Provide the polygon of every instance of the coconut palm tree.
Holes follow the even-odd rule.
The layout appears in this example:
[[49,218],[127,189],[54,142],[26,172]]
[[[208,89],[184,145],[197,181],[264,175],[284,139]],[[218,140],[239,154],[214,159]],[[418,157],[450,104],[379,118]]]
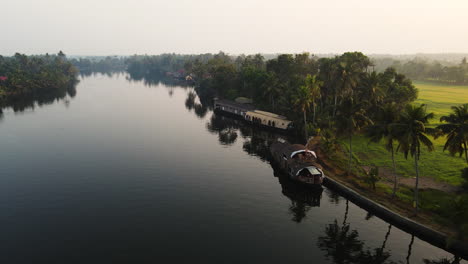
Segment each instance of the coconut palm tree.
[[278,98],[281,94],[282,87],[278,80],[278,78],[273,74],[272,74],[268,76],[266,81],[263,86],[263,95],[268,98],[269,98],[272,109],[275,110],[275,98]]
[[307,121],[307,114],[306,114],[310,107],[314,99],[311,92],[310,91],[309,87],[305,85],[299,87],[296,96],[294,103],[299,110],[303,112],[304,126],[305,134],[305,138],[306,142],[308,140]]
[[397,178],[395,161],[394,154],[394,149],[395,135],[392,134],[390,130],[391,125],[397,122],[399,117],[399,111],[395,103],[391,103],[393,104],[388,104],[380,108],[376,115],[375,121],[374,125],[368,126],[366,129],[366,135],[370,140],[371,142],[378,143],[385,139],[385,146],[388,151],[391,152],[391,156],[393,168],[394,178],[394,184],[392,193],[392,197],[394,197],[396,192],[397,186]]
[[401,113],[399,122],[395,124],[391,125],[390,129],[392,134],[398,139],[399,144],[397,149],[404,153],[405,158],[407,159],[409,154],[414,158],[414,162],[416,175],[416,179],[414,195],[414,204],[415,212],[417,212],[419,204],[418,195],[419,173],[419,167],[418,163],[421,152],[421,146],[426,146],[429,151],[433,151],[434,147],[432,141],[427,136],[427,134],[435,134],[435,129],[428,128],[426,127],[430,119],[434,118],[434,113],[427,113],[424,104],[419,106],[407,105],[402,113]]
[[321,96],[321,87],[323,84],[323,82],[318,80],[316,75],[310,76],[312,75],[308,74],[305,80],[305,85],[309,91],[311,96],[311,101],[313,108],[313,117],[312,121],[314,125],[315,124],[316,110],[317,98],[318,100]]
[[468,150],[467,146],[468,136],[468,104],[464,104],[460,106],[452,106],[453,113],[447,116],[442,116],[440,119],[441,122],[447,122],[446,124],[442,124],[436,127],[440,130],[439,135],[447,135],[447,140],[444,146],[444,151],[447,150],[453,155],[457,153],[461,156],[465,155],[466,162],[468,163]]
[[355,133],[361,130],[365,126],[373,124],[372,120],[367,117],[366,112],[362,103],[357,103],[351,98],[347,98],[341,105],[339,109],[339,114],[337,117],[337,131],[340,136],[349,136],[349,159],[348,174],[350,173],[352,162],[352,138]]

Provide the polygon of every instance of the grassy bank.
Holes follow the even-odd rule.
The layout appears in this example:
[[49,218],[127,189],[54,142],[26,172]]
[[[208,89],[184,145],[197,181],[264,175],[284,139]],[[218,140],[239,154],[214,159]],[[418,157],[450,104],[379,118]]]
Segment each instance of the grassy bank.
[[[445,143],[445,138],[440,138],[433,141],[436,150],[432,152],[423,151],[420,161],[420,169],[422,177],[428,177],[457,186],[462,185],[462,180],[460,176],[460,170],[467,166],[465,159],[457,156],[453,157],[447,151],[443,152],[443,147]],[[451,111],[450,107],[468,102],[468,86],[455,86],[439,84],[433,84],[425,82],[415,82],[416,87],[419,89],[419,97],[416,103],[426,103],[428,112],[434,112],[436,116],[430,123],[434,125],[439,124],[439,120],[442,115],[448,115]],[[353,151],[358,162],[363,165],[370,165],[374,164],[380,167],[392,167],[390,152],[386,151],[383,144],[369,143],[368,139],[361,136],[356,136],[353,140]],[[415,177],[414,160],[409,157],[407,161],[401,153],[396,153],[397,172],[400,176],[407,177]]]
[[[461,176],[461,170],[467,166],[464,157],[452,156],[447,152],[443,152],[443,148],[446,138],[432,139],[436,151],[429,152],[424,148],[419,162],[421,180],[426,180],[433,183],[432,187],[421,188],[419,195],[421,212],[416,216],[412,215],[413,188],[414,184],[400,185],[397,194],[398,200],[391,199],[392,185],[391,179],[382,179],[377,184],[376,190],[371,190],[365,179],[364,166],[376,165],[390,173],[392,167],[391,154],[385,149],[384,144],[369,143],[368,139],[362,136],[354,136],[353,141],[354,166],[352,176],[346,176],[345,171],[347,167],[347,152],[349,148],[347,140],[341,141],[342,151],[330,152],[326,158],[332,163],[331,167],[339,169],[333,173],[342,181],[347,182],[349,186],[373,200],[383,204],[395,211],[442,232],[452,236],[456,235],[458,229],[463,235],[464,241],[468,240],[468,220],[461,221],[460,217],[456,215],[459,210],[455,207],[464,206],[460,204],[461,193],[456,191],[463,183]],[[437,125],[441,116],[450,114],[452,106],[459,105],[468,102],[468,86],[457,86],[419,82],[414,82],[419,90],[419,98],[415,103],[426,103],[428,112],[434,112],[436,116],[432,121],[431,125]],[[401,152],[396,154],[397,175],[408,183],[415,175],[414,160],[409,156],[407,161]]]

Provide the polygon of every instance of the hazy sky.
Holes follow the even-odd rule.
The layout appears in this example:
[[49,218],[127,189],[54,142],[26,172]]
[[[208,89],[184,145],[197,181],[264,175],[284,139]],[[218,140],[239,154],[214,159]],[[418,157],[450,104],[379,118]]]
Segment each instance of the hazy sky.
[[31,54],[64,52],[69,55],[156,54],[167,52],[186,53],[199,53],[224,51],[232,54],[247,53],[308,52],[315,53],[340,53],[346,51],[361,51],[367,53],[407,53],[468,52],[468,0],[264,0],[98,0],[4,0],[0,8],[0,55],[11,55],[15,52]]

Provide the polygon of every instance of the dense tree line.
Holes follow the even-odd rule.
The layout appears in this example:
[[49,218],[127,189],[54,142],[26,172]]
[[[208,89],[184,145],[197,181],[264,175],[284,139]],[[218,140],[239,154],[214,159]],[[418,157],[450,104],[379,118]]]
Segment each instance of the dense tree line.
[[4,57],[0,56],[0,102],[2,106],[8,105],[8,101],[15,100],[22,100],[25,98],[31,98],[38,97],[42,98],[47,94],[64,94],[68,91],[74,94],[74,86],[77,81],[77,70],[66,58],[65,54],[60,52],[56,55],[32,56],[17,53],[11,57]]
[[[155,56],[134,56],[127,59],[129,73],[133,76],[142,76],[163,75],[169,73],[181,73],[182,77],[189,76],[196,84],[196,89],[200,96],[209,95],[232,99],[240,96],[252,98],[255,105],[259,108],[285,115],[289,118],[296,121],[297,126],[306,134],[311,133],[320,128],[337,128],[338,119],[345,114],[349,117],[350,111],[367,112],[372,120],[375,110],[382,105],[393,103],[396,108],[400,109],[417,98],[417,91],[409,79],[392,68],[387,69],[381,73],[372,72],[370,59],[366,56],[359,52],[352,52],[331,58],[318,58],[307,53],[297,54],[282,54],[273,59],[265,60],[262,55],[231,56],[219,51],[219,54],[185,55],[166,54]],[[343,134],[352,134],[352,128],[345,126],[341,126]],[[306,118],[311,114],[311,123]]]
[[459,64],[449,64],[437,61],[430,61],[420,58],[416,58],[406,61],[395,60],[387,58],[388,59],[375,59],[374,62],[376,69],[381,71],[383,67],[390,66],[396,69],[410,78],[415,80],[430,81],[434,81],[444,83],[461,85],[464,84],[468,84],[468,66],[467,59],[463,58]]
[[188,68],[190,69],[190,65],[194,63],[207,63],[213,56],[213,54],[190,55],[172,54],[163,54],[159,55],[135,55],[126,59],[127,71],[133,78],[139,79],[143,78],[152,79],[163,76],[167,73],[176,73],[185,74],[185,69]]
[[70,59],[70,62],[79,70],[80,74],[85,75],[89,75],[93,73],[105,73],[120,72],[125,71],[127,67],[126,62],[126,57],[109,56],[104,57],[96,57],[76,58]]

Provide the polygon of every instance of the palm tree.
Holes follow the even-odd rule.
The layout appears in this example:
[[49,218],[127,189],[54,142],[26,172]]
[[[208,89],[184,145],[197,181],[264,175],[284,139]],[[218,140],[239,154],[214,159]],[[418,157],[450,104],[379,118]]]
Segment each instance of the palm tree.
[[312,103],[314,99],[311,92],[310,91],[309,87],[305,85],[301,86],[300,86],[297,92],[296,98],[294,102],[295,104],[303,113],[304,124],[305,136],[306,141],[308,140],[307,121],[307,117],[306,113]]
[[391,152],[391,156],[392,160],[394,177],[394,184],[392,193],[392,197],[394,197],[396,192],[397,186],[397,178],[395,161],[394,154],[394,147],[395,135],[392,134],[390,130],[391,125],[397,122],[399,117],[399,111],[395,104],[393,103],[380,108],[376,115],[376,123],[373,125],[366,128],[366,135],[370,140],[371,142],[378,143],[383,139],[385,140],[385,146],[387,150]]
[[316,75],[310,76],[312,75],[308,74],[305,80],[305,85],[309,91],[310,92],[313,108],[313,117],[312,121],[314,125],[315,124],[316,110],[316,100],[320,98],[321,96],[321,87],[323,84],[323,82],[318,80]]
[[366,115],[366,113],[362,103],[355,103],[352,98],[347,98],[341,105],[339,109],[339,114],[337,118],[337,131],[340,135],[349,137],[349,159],[348,174],[350,173],[352,161],[352,138],[355,133],[359,131],[364,127],[368,125],[374,123]]
[[263,95],[269,98],[272,109],[275,110],[275,98],[279,97],[281,94],[281,86],[279,83],[278,79],[275,75],[271,74],[273,75],[269,75],[265,83],[264,84],[264,93]]
[[414,159],[416,178],[414,197],[414,202],[415,212],[417,212],[419,203],[418,198],[419,170],[418,162],[420,157],[422,145],[427,147],[428,151],[435,150],[432,141],[428,138],[426,134],[434,134],[435,129],[425,127],[434,116],[434,113],[427,113],[424,104],[419,106],[407,105],[403,112],[401,113],[399,122],[390,126],[391,132],[398,140],[399,144],[397,149],[404,153],[405,158],[407,159],[409,153]]
[[442,116],[440,119],[441,122],[447,122],[446,124],[442,124],[436,127],[440,130],[440,135],[447,135],[447,140],[444,146],[444,151],[448,149],[451,155],[459,153],[460,157],[464,155],[467,163],[468,163],[468,151],[467,147],[468,135],[468,104],[464,104],[460,106],[452,106],[453,113],[447,116]]

